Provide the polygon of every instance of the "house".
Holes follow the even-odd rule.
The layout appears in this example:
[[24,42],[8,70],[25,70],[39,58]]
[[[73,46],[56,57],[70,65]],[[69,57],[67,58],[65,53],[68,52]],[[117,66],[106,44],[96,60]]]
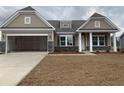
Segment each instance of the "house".
[[[120,29],[114,24],[106,17],[100,14],[96,13],[95,13],[87,20],[47,20],[40,15],[36,10],[29,6],[20,10],[19,10],[10,17],[3,23],[1,27],[2,35],[2,41],[5,41],[5,54],[9,51],[47,51],[51,52],[60,50],[77,51],[81,52],[84,51],[89,51],[91,52],[100,50],[101,51],[112,50],[115,52],[117,51],[116,42],[116,32]],[[111,39],[110,34],[113,34],[114,38],[113,39],[113,47],[111,44]]]
[[119,47],[120,51],[124,51],[124,33],[120,36],[119,41]]

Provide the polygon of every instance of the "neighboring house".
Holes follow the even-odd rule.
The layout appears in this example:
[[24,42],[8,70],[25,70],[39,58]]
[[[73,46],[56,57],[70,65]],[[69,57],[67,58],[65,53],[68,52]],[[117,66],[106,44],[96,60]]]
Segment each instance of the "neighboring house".
[[[36,10],[29,6],[23,9],[19,10],[5,21],[5,23],[3,23],[1,27],[2,35],[2,41],[5,41],[5,54],[9,51],[49,51],[49,52],[65,50],[72,51],[80,51],[78,52],[86,51],[90,51],[90,52],[102,50],[103,51],[114,49],[112,50],[115,52],[117,51],[116,44],[116,32],[119,31],[118,27],[115,25],[106,17],[97,13],[95,13],[87,20],[69,20],[71,21],[65,20],[45,20]],[[113,47],[111,44],[111,39],[110,34],[112,33],[113,35]]]
[[123,51],[124,51],[124,33],[120,36],[119,41],[120,50]]

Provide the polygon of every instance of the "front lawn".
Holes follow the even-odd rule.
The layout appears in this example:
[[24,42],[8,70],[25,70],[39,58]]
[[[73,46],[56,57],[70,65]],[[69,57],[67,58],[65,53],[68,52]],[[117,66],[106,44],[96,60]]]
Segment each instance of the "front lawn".
[[124,85],[124,54],[97,54],[99,55],[87,56],[51,56],[49,55],[44,58],[26,77],[18,84],[21,85],[60,85]]

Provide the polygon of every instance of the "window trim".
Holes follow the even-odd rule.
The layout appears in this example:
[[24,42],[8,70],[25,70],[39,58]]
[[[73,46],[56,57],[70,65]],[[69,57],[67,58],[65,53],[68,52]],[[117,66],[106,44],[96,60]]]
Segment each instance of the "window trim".
[[[31,24],[31,17],[26,16],[25,18],[24,16],[24,24]],[[29,21],[30,22],[27,22],[27,18]]]
[[[59,43],[61,47],[62,47],[66,46],[66,37],[64,35],[60,35],[59,38]],[[65,37],[65,42],[64,40],[65,44],[65,45],[61,45],[61,37]]]
[[68,36],[72,38],[72,45],[68,45],[68,41],[66,40],[67,44],[67,46],[73,46],[73,35],[67,35],[66,39],[67,39],[69,38],[67,38]]
[[100,28],[100,21],[95,21],[95,28]]
[[72,28],[72,22],[70,21],[60,21],[60,26],[61,30],[63,28]]
[[[92,39],[93,41],[93,37],[97,37],[97,45],[93,45],[94,46],[105,46],[105,35],[93,35]],[[99,39],[100,37],[104,37],[104,45],[100,45],[100,40]],[[93,42],[91,43],[93,44]]]
[[[59,46],[62,47],[72,47],[73,45],[73,35],[63,35],[59,35]],[[72,40],[72,45],[68,45],[68,44],[67,40],[68,36],[71,36]],[[61,45],[61,37],[65,37],[65,45]]]

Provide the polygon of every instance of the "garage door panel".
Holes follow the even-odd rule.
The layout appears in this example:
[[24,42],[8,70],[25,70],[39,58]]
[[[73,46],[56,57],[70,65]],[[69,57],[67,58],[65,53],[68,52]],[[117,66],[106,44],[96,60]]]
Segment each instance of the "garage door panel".
[[13,48],[14,47],[16,48],[13,50],[20,51],[47,51],[47,36],[16,36],[15,39],[15,44],[13,44]]

